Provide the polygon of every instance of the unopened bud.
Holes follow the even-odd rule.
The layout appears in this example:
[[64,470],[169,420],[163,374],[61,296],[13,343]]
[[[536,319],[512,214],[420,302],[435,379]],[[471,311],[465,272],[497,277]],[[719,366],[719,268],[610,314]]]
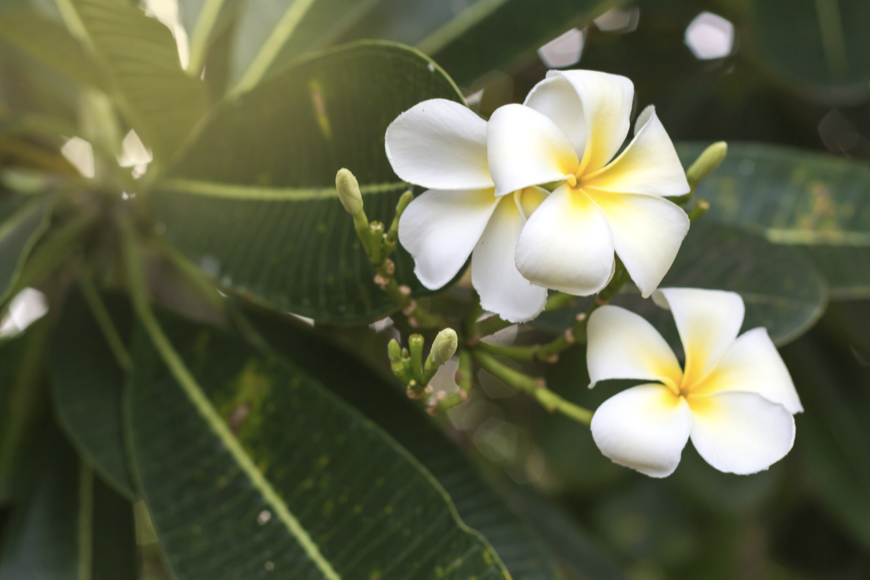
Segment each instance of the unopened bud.
[[692,190],[704,179],[717,169],[725,158],[727,153],[727,142],[721,141],[709,146],[696,160],[689,168],[686,173],[687,180]]
[[447,328],[438,333],[432,345],[429,356],[433,364],[438,365],[446,363],[456,352],[458,345],[458,338],[456,333],[452,328]]
[[390,360],[396,362],[400,362],[402,358],[401,348],[399,344],[396,339],[392,339],[388,344],[388,355]]
[[363,209],[363,202],[358,182],[354,175],[347,168],[341,168],[336,175],[336,188],[338,192],[339,198],[345,210],[352,215],[358,215]]

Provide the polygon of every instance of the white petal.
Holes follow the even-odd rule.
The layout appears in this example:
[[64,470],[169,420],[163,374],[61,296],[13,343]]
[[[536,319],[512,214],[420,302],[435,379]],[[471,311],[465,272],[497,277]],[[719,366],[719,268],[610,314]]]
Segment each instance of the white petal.
[[607,284],[612,276],[615,262],[613,244],[604,213],[584,192],[563,185],[550,194],[532,215],[524,227],[517,246],[516,264],[522,275],[534,284],[576,295],[588,295],[597,292]]
[[501,107],[494,112],[487,125],[487,141],[489,168],[496,186],[496,195],[503,195],[530,186],[562,180],[578,169],[578,159],[571,144],[561,131],[550,119],[534,110],[521,105],[512,104]]
[[683,385],[690,387],[700,382],[713,368],[736,338],[744,319],[744,303],[739,294],[732,292],[686,288],[668,288],[659,290],[653,295],[656,303],[672,311],[686,356]]
[[529,93],[523,104],[549,117],[568,139],[574,149],[578,159],[582,159],[585,150],[588,129],[586,123],[582,103],[574,87],[563,76],[551,76],[536,85]]
[[795,435],[795,426],[792,414],[783,406],[769,401],[755,393],[722,392],[710,395],[690,396],[687,400],[691,409],[691,439],[699,454],[713,467],[726,473],[751,474],[764,470],[784,457],[792,447]]
[[404,211],[399,221],[399,239],[403,247],[414,257],[416,265],[415,273],[425,287],[435,289],[442,287],[456,275],[465,263],[481,236],[497,204],[493,188],[479,190],[455,191],[429,190],[413,200]]
[[581,163],[587,173],[597,171],[615,156],[628,134],[630,125],[630,115],[633,103],[634,89],[632,82],[626,77],[593,71],[579,70],[575,71],[550,71],[548,78],[563,78],[571,84],[582,102],[583,112],[587,128],[586,148]]
[[587,327],[587,364],[592,386],[601,380],[616,379],[637,379],[660,380],[676,389],[680,385],[682,373],[678,360],[665,340],[651,324],[639,315],[617,306],[603,306],[595,311],[590,317]]
[[514,198],[523,216],[524,223],[549,195],[550,192],[540,187],[534,186],[514,192]]
[[803,411],[802,406],[789,373],[765,328],[755,328],[738,337],[722,357],[709,375],[698,385],[692,389],[692,394],[705,394],[726,391],[738,391],[755,393],[774,403],[782,404],[791,414]]
[[596,410],[591,422],[591,431],[596,444],[603,454],[618,464],[626,466],[652,477],[665,477],[673,473],[679,463],[682,450],[689,437],[691,422],[689,407],[683,398],[675,395],[667,388],[661,385],[646,384],[634,387],[621,392],[607,400]]
[[651,295],[670,268],[689,229],[690,221],[686,213],[677,205],[663,198],[647,195],[623,194],[610,193],[592,188],[583,188],[603,210],[607,218],[616,251],[644,298]]
[[473,252],[471,270],[472,284],[479,294],[482,308],[486,311],[494,312],[504,319],[515,323],[530,320],[543,311],[547,300],[547,289],[533,285],[520,274],[515,264],[516,245],[525,221],[522,216],[513,197],[502,197],[485,230]]
[[611,163],[596,173],[584,175],[582,184],[617,193],[633,193],[663,196],[674,196],[688,193],[690,188],[673,144],[652,108],[647,107],[637,121],[645,121],[632,141],[620,155]]
[[472,189],[483,189],[493,186],[487,163],[486,140],[486,122],[465,106],[442,99],[433,99],[418,104],[395,119],[387,129],[385,140],[386,154],[395,173],[404,181],[427,188],[447,190]]

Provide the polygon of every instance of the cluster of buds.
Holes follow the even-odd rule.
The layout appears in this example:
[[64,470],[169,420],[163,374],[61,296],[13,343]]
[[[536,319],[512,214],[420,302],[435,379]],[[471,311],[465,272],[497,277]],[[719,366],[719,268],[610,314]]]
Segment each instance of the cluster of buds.
[[[438,333],[433,342],[427,357],[423,359],[425,340],[422,335],[414,334],[408,338],[408,346],[403,349],[395,338],[388,345],[388,354],[393,372],[406,388],[407,396],[412,399],[428,398],[427,409],[434,413],[439,407],[449,403],[455,404],[468,399],[468,393],[463,390],[454,395],[450,395],[451,400],[447,402],[448,394],[441,392],[434,396],[430,383],[440,367],[451,359],[458,349],[458,336],[452,328],[446,328]],[[458,399],[455,403],[452,398]]]

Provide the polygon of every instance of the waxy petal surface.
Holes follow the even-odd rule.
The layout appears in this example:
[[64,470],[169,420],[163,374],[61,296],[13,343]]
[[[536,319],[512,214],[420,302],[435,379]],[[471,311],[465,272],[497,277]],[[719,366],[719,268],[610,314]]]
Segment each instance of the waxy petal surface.
[[516,265],[525,278],[537,285],[577,295],[589,295],[605,287],[614,273],[614,248],[606,218],[602,210],[584,193],[563,185],[549,195],[531,216],[523,229],[516,249]]
[[592,386],[599,381],[611,379],[634,379],[661,380],[676,389],[680,384],[682,373],[679,363],[671,348],[655,328],[642,317],[621,307],[608,305],[601,307],[591,314],[587,327],[587,364]]
[[487,125],[487,145],[489,168],[496,186],[496,195],[501,196],[526,187],[563,180],[566,176],[574,173],[578,167],[578,158],[571,144],[559,128],[546,116],[526,106],[514,104],[501,107],[494,112]]
[[399,221],[399,239],[403,247],[414,257],[416,265],[415,273],[423,285],[430,289],[437,289],[448,283],[462,268],[483,233],[498,202],[492,188],[478,190],[461,190],[457,191],[429,190],[413,200],[404,211]]
[[691,416],[688,404],[683,398],[675,395],[667,388],[661,385],[646,384],[630,388],[615,395],[598,407],[592,419],[591,429],[594,440],[601,452],[616,463],[636,470],[649,476],[659,478],[668,476],[674,471],[679,463],[682,451],[689,437],[691,426]]
[[385,142],[386,154],[395,173],[404,181],[430,189],[455,190],[482,189],[492,187],[493,182],[488,168],[486,142],[487,123],[467,107],[457,103],[441,99],[434,99],[420,103],[402,114],[391,123],[386,132]]
[[574,87],[563,76],[551,76],[536,85],[529,93],[523,104],[550,118],[566,137],[573,147],[578,159],[582,159],[585,149],[588,136],[588,130],[581,100]]
[[648,195],[618,194],[587,188],[586,192],[603,210],[607,218],[616,252],[644,297],[649,297],[669,270],[690,227],[690,221],[686,213],[677,205],[663,198]]
[[479,294],[482,308],[486,311],[494,312],[506,320],[516,323],[530,320],[543,311],[547,300],[547,289],[533,285],[520,274],[515,263],[515,253],[518,240],[525,221],[513,197],[500,197],[498,205],[472,254],[472,264],[471,268],[472,284]]
[[691,396],[687,400],[691,411],[691,440],[698,452],[711,466],[726,473],[751,474],[764,470],[784,457],[792,447],[795,435],[795,426],[792,414],[783,406],[769,401],[761,396],[753,393],[727,391],[709,395]]

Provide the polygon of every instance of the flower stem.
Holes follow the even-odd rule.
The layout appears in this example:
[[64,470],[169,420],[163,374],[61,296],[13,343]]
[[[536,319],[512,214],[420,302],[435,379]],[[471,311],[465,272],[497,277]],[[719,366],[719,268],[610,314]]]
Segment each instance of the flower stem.
[[589,410],[569,402],[547,388],[543,379],[535,379],[504,365],[493,357],[479,350],[474,350],[474,357],[481,367],[515,390],[531,395],[545,408],[551,412],[558,412],[586,425],[590,424],[593,413]]

